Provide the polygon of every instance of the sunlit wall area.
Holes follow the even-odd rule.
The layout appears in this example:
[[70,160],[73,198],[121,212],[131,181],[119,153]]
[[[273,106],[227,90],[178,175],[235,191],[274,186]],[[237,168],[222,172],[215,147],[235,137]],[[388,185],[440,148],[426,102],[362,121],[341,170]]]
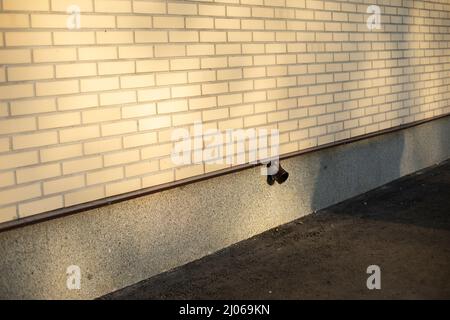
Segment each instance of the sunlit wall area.
[[[103,0],[0,0],[0,223],[191,177],[233,166],[236,163],[175,163],[172,156],[176,143],[173,138],[173,130],[185,128],[194,133],[194,125],[201,123],[204,129],[275,129],[279,130],[280,153],[285,154],[433,117],[450,113],[450,4],[448,0],[342,0],[242,0],[160,1]],[[200,146],[208,144],[205,137]]]

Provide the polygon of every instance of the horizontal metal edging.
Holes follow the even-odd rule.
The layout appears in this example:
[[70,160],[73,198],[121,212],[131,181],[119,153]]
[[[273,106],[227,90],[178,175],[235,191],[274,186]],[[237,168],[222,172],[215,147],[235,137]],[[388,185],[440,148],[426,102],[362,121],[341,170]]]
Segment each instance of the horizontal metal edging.
[[[185,179],[164,184],[127,193],[115,196],[104,198],[74,206],[59,209],[39,214],[0,224],[0,232],[2,232],[17,228],[71,215],[109,205],[128,200],[175,188],[228,174],[234,173],[259,166],[261,164],[244,164],[241,165]],[[279,156],[281,160],[299,156],[306,154],[363,140],[413,127],[442,118],[450,116],[450,114],[445,114],[422,120],[421,120],[391,128],[386,129],[363,135],[331,143],[286,154]]]

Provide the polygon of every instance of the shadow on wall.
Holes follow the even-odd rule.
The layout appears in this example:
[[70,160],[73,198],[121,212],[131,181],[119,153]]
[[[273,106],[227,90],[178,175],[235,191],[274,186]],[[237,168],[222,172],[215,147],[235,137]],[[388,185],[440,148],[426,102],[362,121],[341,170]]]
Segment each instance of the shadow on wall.
[[[311,205],[312,210],[316,211],[347,198],[360,194],[403,176],[437,163],[449,157],[450,129],[444,126],[430,126],[421,130],[403,130],[394,134],[382,144],[376,144],[377,138],[372,141],[366,141],[364,152],[357,153],[358,159],[346,159],[346,152],[334,153],[336,157],[322,157],[318,160],[320,165],[317,174]],[[424,100],[427,90],[421,90],[429,84],[420,83],[418,87],[410,85],[411,78],[411,72],[418,62],[413,58],[418,56],[416,34],[405,30],[402,34],[402,40],[398,48],[402,56],[396,60],[399,65],[387,67],[389,71],[390,85],[396,90],[392,92],[397,95],[399,101],[390,101],[390,113],[396,112],[398,117],[390,122],[396,126],[415,120],[411,114],[419,111],[416,103]],[[434,79],[433,85],[438,86],[435,101],[429,103],[430,112],[438,104],[445,100],[445,82],[441,79]],[[366,61],[374,61],[378,59],[372,52],[365,56]],[[380,107],[389,101],[385,99],[379,99]],[[382,29],[378,37],[386,37],[385,29]],[[430,150],[431,153],[418,152],[417,150]],[[427,134],[426,139],[419,135]],[[351,146],[345,146],[342,148],[351,148]]]
[[[361,201],[347,205],[337,206],[333,212],[340,215],[358,215],[364,211],[363,218],[387,221],[393,223],[411,224],[421,228],[449,229],[448,221],[439,216],[439,209],[433,210],[425,199],[434,197],[439,198],[448,196],[448,181],[450,172],[443,172],[422,182],[420,177],[413,179],[413,184],[403,183],[400,188],[395,183],[386,188],[381,188],[370,199],[376,203],[371,203],[372,212],[367,212],[365,203],[366,199],[364,193],[401,177],[421,170],[450,159],[450,116],[439,121],[440,125],[429,123],[422,125],[420,130],[402,130],[386,138],[380,137],[374,140],[384,139],[384,143],[365,142],[364,151],[356,154],[358,158],[346,159],[346,152],[335,153],[336,157],[331,160],[320,160],[320,169],[317,175],[312,201],[312,206],[315,211],[325,208],[340,201],[361,194]],[[423,219],[424,215],[436,215],[433,219]],[[383,212],[387,206],[392,209],[387,213]],[[445,200],[437,200],[436,203],[445,203]],[[417,188],[417,183],[421,183],[421,188]],[[330,157],[324,157],[320,159],[330,159]]]
[[[401,164],[404,151],[405,140],[403,131],[399,131],[383,143],[376,142],[382,138],[377,138],[365,141],[361,151],[356,153],[348,152],[337,152],[334,148],[329,150],[330,156],[319,157],[319,161],[320,165],[315,180],[315,184],[312,198],[311,207],[314,212],[346,199],[368,191],[398,178],[402,175]],[[351,144],[338,147],[350,149],[354,147]]]

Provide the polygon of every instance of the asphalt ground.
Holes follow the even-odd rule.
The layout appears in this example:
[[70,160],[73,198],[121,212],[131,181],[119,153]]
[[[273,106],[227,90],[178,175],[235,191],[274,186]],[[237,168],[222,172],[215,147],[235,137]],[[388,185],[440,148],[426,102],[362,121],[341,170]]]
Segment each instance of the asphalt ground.
[[[104,299],[328,299],[450,299],[450,160],[439,165],[400,179],[364,194],[241,242],[214,254],[102,297]],[[381,289],[368,289],[367,280],[372,274],[367,273],[367,268],[372,265],[379,266],[379,282]]]

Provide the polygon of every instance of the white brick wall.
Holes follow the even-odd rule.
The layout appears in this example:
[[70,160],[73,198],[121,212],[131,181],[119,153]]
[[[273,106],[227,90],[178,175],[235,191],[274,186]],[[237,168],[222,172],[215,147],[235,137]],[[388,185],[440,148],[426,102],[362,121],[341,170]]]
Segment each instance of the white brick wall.
[[[400,125],[450,112],[450,2],[446,0],[240,0],[159,1],[142,0],[0,0],[0,223],[19,218],[222,169],[225,165],[198,165],[176,168],[170,160],[172,129],[189,126],[199,119],[209,128],[278,128],[281,132],[281,152],[291,152]],[[372,4],[381,6],[383,28],[372,31],[366,28],[367,7]],[[77,4],[81,10],[81,30],[67,30],[67,6]]]

